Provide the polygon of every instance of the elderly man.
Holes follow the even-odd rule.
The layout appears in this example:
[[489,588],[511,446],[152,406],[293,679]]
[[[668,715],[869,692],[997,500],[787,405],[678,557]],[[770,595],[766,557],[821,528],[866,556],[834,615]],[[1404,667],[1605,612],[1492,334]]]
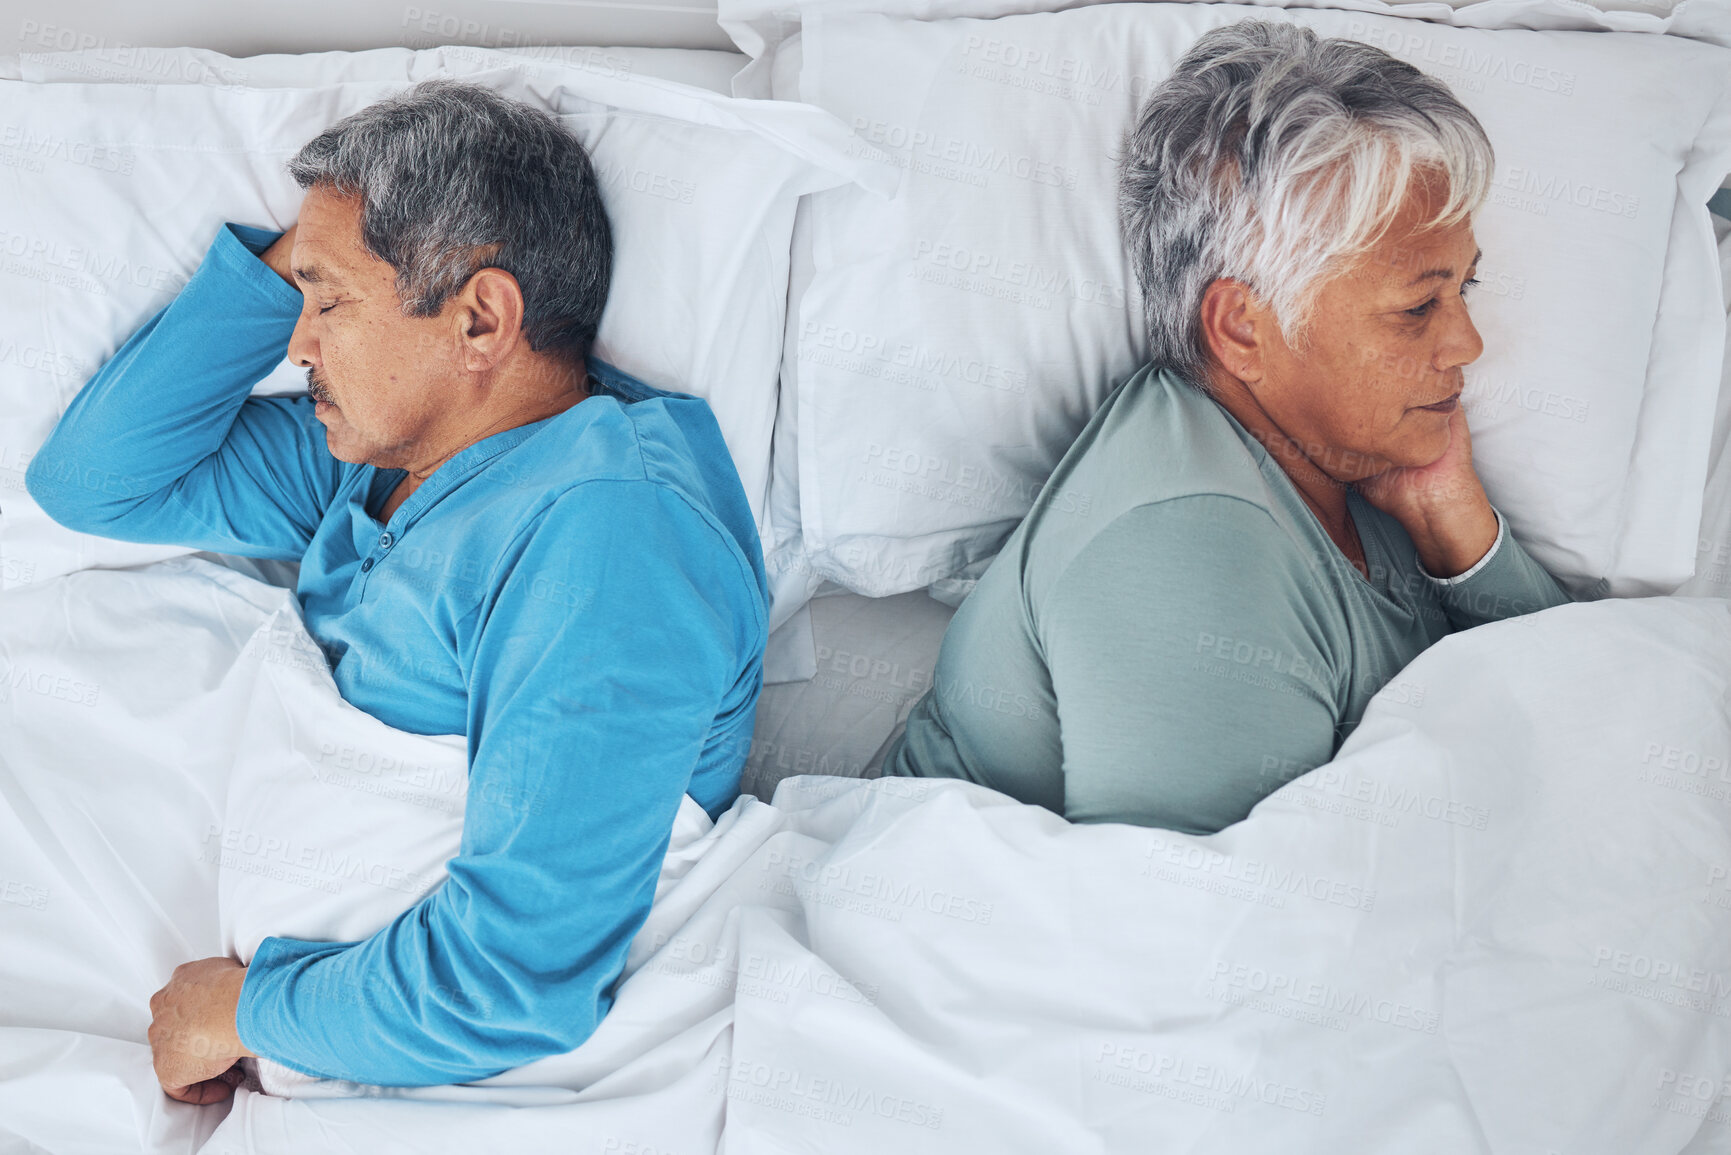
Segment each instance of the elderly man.
[[[1238,821],[1282,782],[1332,757],[1374,693],[1447,632],[1561,604],[1569,597],[1509,534],[1472,468],[1461,371],[1484,347],[1463,300],[1480,257],[1470,218],[1489,191],[1494,153],[1479,123],[1440,83],[1373,47],[1286,24],[1247,20],[1205,34],[1149,96],[1121,159],[1120,219],[1144,297],[1153,361],[1109,395],[949,627],[929,690],[885,761],[885,773],[969,778],[1080,821],[1122,821],[1206,834]],[[1091,517],[1065,512],[1064,491],[1093,494]],[[1000,712],[1007,690],[1034,708]]]
[[[682,794],[715,815],[735,798],[761,678],[766,584],[754,522],[711,410],[701,399],[651,388],[588,356],[610,283],[611,235],[588,156],[550,115],[474,86],[432,80],[348,118],[307,144],[289,165],[305,195],[297,225],[282,235],[227,225],[180,296],[136,333],[78,395],[26,478],[33,498],[65,525],[110,536],[301,562],[296,594],[345,699],[398,729],[468,737],[471,806],[447,882],[368,940],[336,943],[266,938],[247,968],[223,957],[183,964],[152,1000],[151,1042],[159,1079],[172,1097],[203,1103],[231,1093],[237,1058],[260,1054],[304,1073],[387,1086],[480,1079],[583,1042],[606,1012],[630,942],[647,914]],[[254,399],[247,396],[284,352],[307,371],[310,398]],[[129,479],[122,497],[78,486],[86,464]]]

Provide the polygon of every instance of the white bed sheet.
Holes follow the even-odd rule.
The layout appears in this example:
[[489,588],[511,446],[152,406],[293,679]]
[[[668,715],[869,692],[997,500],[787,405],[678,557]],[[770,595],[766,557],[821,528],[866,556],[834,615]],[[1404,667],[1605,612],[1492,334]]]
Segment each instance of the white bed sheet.
[[[824,588],[776,633],[788,651],[798,648],[805,663],[802,676],[765,685],[759,697],[750,752],[742,774],[741,789],[768,800],[782,779],[804,774],[850,777],[874,777],[890,737],[900,729],[916,701],[931,686],[936,660],[953,609],[920,591],[874,599],[832,585]],[[795,655],[782,653],[777,664],[792,673]]]
[[[1712,441],[1694,575],[1677,592],[1685,595],[1731,597],[1731,336],[1727,339],[1724,362],[1724,374],[1713,424]],[[1731,179],[1721,192],[1724,214],[1712,218],[1719,244],[1722,285],[1728,316],[1731,320]]]
[[[460,1151],[895,1152],[1290,1151],[1709,1152],[1731,1143],[1731,965],[1731,602],[1671,597],[1572,605],[1445,639],[1397,677],[1335,761],[1286,784],[1241,823],[1207,838],[1115,825],[1076,826],[966,783],[793,777],[768,805],[750,797],[671,856],[650,922],[635,941],[616,1009],[586,1047],[476,1086],[355,1097],[361,1087],[318,1085],[291,1099],[242,1088],[231,1109],[169,1103],[149,1078],[146,999],[177,962],[213,953],[220,936],[208,831],[226,810],[225,782],[259,756],[282,756],[240,721],[284,686],[283,592],[195,558],[131,570],[87,571],[0,595],[0,936],[0,1149],[168,1152]],[[281,706],[302,726],[351,708],[303,687]],[[380,922],[410,899],[381,889]]]

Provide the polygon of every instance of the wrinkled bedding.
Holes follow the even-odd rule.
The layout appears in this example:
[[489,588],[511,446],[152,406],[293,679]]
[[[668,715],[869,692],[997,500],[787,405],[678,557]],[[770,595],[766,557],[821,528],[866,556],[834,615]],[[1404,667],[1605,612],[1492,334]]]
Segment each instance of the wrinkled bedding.
[[1447,638],[1389,684],[1334,762],[1311,770],[1268,757],[1263,770],[1286,781],[1243,822],[1206,838],[1118,825],[1077,826],[967,783],[795,776],[767,803],[746,795],[715,824],[686,807],[611,1015],[579,1050],[463,1087],[388,1089],[304,1079],[262,1061],[231,1103],[193,1108],[159,1094],[145,1041],[149,998],[179,962],[237,949],[267,932],[331,938],[386,921],[433,885],[460,832],[461,740],[393,732],[340,700],[286,592],[194,557],[129,570],[85,571],[0,595],[0,1151],[198,1152],[959,1152],[1708,1152],[1731,1146],[1731,602],[1671,597],[1571,605]]

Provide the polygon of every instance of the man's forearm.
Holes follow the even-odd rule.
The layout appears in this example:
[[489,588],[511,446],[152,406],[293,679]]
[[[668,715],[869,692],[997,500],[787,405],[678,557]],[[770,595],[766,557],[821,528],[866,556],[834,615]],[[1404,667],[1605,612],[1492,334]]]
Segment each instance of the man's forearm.
[[[178,298],[143,326],[85,385],[31,465],[26,479],[31,496],[52,516],[73,528],[140,540],[179,540],[210,531],[208,526],[177,524],[186,518],[153,506],[150,498],[183,477],[221,446],[252,386],[279,363],[298,314],[299,296],[256,258],[240,238],[225,227]],[[262,248],[272,234],[248,229],[246,238]]]
[[258,254],[258,258],[287,284],[293,287],[295,283],[291,270],[290,258],[298,225],[292,225]]

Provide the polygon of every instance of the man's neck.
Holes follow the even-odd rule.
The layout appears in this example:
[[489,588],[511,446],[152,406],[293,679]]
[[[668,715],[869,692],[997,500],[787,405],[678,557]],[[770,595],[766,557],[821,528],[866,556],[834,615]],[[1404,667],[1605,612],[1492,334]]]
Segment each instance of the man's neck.
[[559,394],[522,400],[493,415],[483,414],[449,434],[438,439],[438,444],[445,447],[417,457],[413,464],[406,466],[408,476],[405,480],[409,494],[448,461],[462,451],[496,434],[556,416],[579,404],[589,396],[585,383]]

